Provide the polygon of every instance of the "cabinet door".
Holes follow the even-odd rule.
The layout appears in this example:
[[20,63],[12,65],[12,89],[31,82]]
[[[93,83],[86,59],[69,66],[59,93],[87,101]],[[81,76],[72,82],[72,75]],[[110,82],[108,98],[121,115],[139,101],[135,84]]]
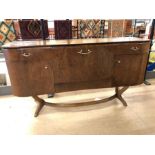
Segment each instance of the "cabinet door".
[[137,84],[139,81],[139,77],[141,73],[141,67],[142,55],[136,54],[129,55],[125,55],[121,54],[123,55],[115,55],[114,58],[114,64],[113,81],[113,86],[128,86]]
[[77,45],[79,46],[74,46],[64,47],[63,51],[59,51],[60,55],[59,56],[59,60],[53,60],[55,61],[54,68],[55,72],[54,73],[54,78],[56,83],[62,83],[81,82],[85,82],[109,80],[111,79],[112,64],[108,62],[110,62],[112,58],[112,55],[103,47],[105,46],[95,45]]
[[35,58],[35,51],[32,50],[34,49],[24,49],[24,53],[23,53],[20,51],[14,51],[6,52],[6,62],[8,67],[8,71],[10,76],[12,86],[13,94],[19,96],[28,96],[45,94],[54,92],[54,85],[52,67],[52,62],[50,61],[44,60],[44,58],[39,56],[39,54],[43,56],[44,55],[40,53],[44,53],[44,51],[39,51],[37,56]]
[[27,65],[25,65],[26,72],[28,73],[27,76],[28,76],[27,78],[29,81],[29,87],[32,91],[32,94],[38,94],[36,95],[43,94],[52,93],[54,92],[54,88],[53,73],[51,69],[51,67],[52,67],[50,62],[41,61],[39,62],[35,62],[27,63]]

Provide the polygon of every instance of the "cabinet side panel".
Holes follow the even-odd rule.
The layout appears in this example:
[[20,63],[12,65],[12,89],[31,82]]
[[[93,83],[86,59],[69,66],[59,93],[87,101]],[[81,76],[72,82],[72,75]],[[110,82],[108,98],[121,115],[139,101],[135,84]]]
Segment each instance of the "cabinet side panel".
[[6,61],[7,66],[8,70],[8,71],[10,78],[12,89],[12,91],[13,95],[20,96],[27,96],[27,92],[29,92],[31,95],[31,91],[29,87],[29,82],[25,79],[27,79],[26,69],[24,72],[23,64],[15,62]]
[[143,83],[145,78],[145,74],[147,63],[148,57],[148,53],[144,53],[142,56],[141,70],[140,71],[138,84],[142,84]]
[[141,63],[141,67],[139,71],[139,78],[137,84],[142,84],[144,82],[146,67],[147,67],[147,63],[149,54],[150,42],[145,42],[147,43],[143,43],[141,48],[142,48],[141,58],[142,57]]

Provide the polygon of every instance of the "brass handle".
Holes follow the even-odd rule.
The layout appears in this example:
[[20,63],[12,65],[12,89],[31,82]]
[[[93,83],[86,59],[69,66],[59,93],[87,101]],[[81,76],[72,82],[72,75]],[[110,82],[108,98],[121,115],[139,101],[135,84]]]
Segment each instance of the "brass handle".
[[122,62],[119,60],[117,60],[117,63],[120,64]]
[[44,66],[45,69],[49,69],[48,68],[47,64],[46,66]]
[[136,51],[140,49],[137,47],[131,47],[131,50]]
[[78,52],[77,53],[81,54],[86,55],[90,54],[92,51],[88,49],[88,52],[84,53],[82,49]]
[[76,53],[82,54],[83,49],[82,51],[82,49],[78,52]]
[[94,52],[88,49],[88,53],[86,54],[92,53],[90,52]]
[[31,53],[22,53],[22,56],[27,57],[31,56]]

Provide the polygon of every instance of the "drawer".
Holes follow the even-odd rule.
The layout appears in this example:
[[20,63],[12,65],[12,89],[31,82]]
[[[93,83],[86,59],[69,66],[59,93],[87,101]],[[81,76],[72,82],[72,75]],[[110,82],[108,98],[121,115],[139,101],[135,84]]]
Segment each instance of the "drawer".
[[[148,44],[144,43],[131,43],[127,44],[121,44],[120,46],[120,50],[119,48],[120,52],[123,52],[121,53],[127,52],[124,54],[136,54],[146,52],[148,52],[147,49],[148,48],[145,48]],[[144,50],[145,49],[146,49],[146,51]]]
[[64,49],[63,47],[40,47],[36,48],[28,48],[12,49],[7,49],[9,50],[5,49],[3,50],[5,57],[6,60],[9,61],[38,61],[40,60],[45,61],[49,61],[58,57],[59,57],[60,53],[62,53]]
[[10,49],[8,50],[4,50],[4,55],[6,60],[9,61],[27,61],[34,60],[38,54],[35,52],[33,52],[29,49]]
[[100,47],[101,49],[103,45],[103,49],[109,52],[112,52],[114,54],[139,54],[144,52],[148,52],[149,50],[149,42],[144,42],[146,43],[124,43],[112,44],[100,45]]

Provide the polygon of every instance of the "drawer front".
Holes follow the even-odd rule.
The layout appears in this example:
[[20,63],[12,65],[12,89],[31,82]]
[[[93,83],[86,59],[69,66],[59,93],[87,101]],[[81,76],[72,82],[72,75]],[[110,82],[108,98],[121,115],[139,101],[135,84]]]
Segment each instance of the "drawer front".
[[119,44],[121,43],[115,44],[103,45],[101,45],[106,47],[103,47],[107,49],[106,50],[115,54],[138,54],[146,52],[150,51],[149,50],[149,42],[145,42],[147,43],[123,43]]
[[39,48],[29,48],[13,49],[8,49],[10,50],[5,49],[4,52],[5,59],[8,61],[38,61],[42,60],[43,61],[47,61],[52,60],[56,55],[57,57],[57,53],[54,51],[60,51],[64,48],[60,47],[39,47],[41,48],[37,47]]
[[34,53],[31,49],[11,49],[7,50],[4,50],[4,55],[6,60],[9,61],[27,61],[34,60],[34,58],[38,55],[35,51]]

